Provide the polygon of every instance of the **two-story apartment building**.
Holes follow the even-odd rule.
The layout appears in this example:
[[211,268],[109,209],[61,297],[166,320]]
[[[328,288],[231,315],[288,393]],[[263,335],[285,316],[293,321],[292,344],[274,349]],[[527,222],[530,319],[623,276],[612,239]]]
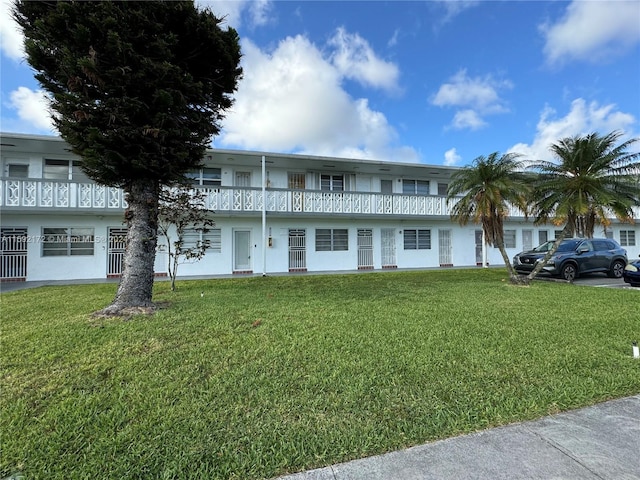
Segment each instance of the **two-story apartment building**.
[[[202,168],[190,174],[195,188],[202,190],[217,226],[205,234],[211,245],[202,261],[180,265],[179,276],[316,271],[345,271],[361,269],[419,268],[503,264],[498,250],[484,247],[479,225],[460,226],[450,219],[451,205],[446,200],[446,189],[455,168],[422,164],[213,149],[208,151]],[[97,185],[86,177],[80,167],[81,159],[71,153],[68,145],[58,137],[11,134],[1,134],[1,163],[0,198],[2,249],[0,253],[1,280],[97,279],[120,275],[126,230],[123,221],[125,201],[122,190]],[[505,239],[510,256],[555,237],[555,226],[535,226],[515,209],[505,223]],[[632,259],[640,254],[640,227],[613,221],[606,234],[620,241]],[[160,237],[155,269],[158,275],[167,274],[167,248]],[[197,242],[201,235],[192,231],[186,241]]]

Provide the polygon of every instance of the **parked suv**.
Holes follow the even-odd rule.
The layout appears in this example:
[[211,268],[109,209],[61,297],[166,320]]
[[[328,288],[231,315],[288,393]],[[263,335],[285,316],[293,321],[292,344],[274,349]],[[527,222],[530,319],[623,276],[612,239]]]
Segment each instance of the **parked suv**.
[[[627,262],[626,252],[614,239],[593,239],[574,238],[563,240],[554,254],[540,272],[560,277],[568,281],[572,281],[579,276],[586,273],[603,272],[614,278],[621,278]],[[516,255],[513,260],[515,270],[521,274],[529,274],[552,247],[555,242],[549,241],[529,251],[523,252]]]

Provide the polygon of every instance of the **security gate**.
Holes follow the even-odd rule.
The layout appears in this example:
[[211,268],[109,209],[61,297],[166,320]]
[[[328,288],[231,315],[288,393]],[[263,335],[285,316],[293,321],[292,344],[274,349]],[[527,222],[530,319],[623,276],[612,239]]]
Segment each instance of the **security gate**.
[[107,260],[108,264],[107,269],[107,277],[115,277],[121,275],[123,270],[123,262],[126,245],[127,229],[125,228],[120,228],[110,227],[108,230],[108,249]]
[[289,272],[302,272],[307,271],[306,264],[306,231],[303,229],[289,229]]
[[396,256],[395,233],[395,229],[391,228],[382,228],[381,231],[381,256],[382,268],[396,268]]
[[451,231],[452,230],[439,230],[439,262],[440,266],[453,266],[452,258]]
[[2,280],[15,281],[26,280],[27,272],[27,246],[28,240],[26,227],[7,227],[0,230],[1,241],[0,260],[0,276]]
[[373,269],[374,264],[373,259],[373,244],[372,229],[358,229],[357,234],[358,260],[358,269]]

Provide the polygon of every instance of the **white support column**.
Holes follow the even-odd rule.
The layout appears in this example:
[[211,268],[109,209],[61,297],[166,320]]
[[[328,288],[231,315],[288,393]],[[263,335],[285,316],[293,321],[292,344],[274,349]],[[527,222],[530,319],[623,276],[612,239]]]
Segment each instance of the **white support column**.
[[267,202],[266,195],[266,160],[263,154],[261,161],[262,177],[261,181],[262,185],[262,238],[263,260],[263,267],[262,276],[266,276],[266,261],[267,255],[268,241],[266,233],[266,206]]

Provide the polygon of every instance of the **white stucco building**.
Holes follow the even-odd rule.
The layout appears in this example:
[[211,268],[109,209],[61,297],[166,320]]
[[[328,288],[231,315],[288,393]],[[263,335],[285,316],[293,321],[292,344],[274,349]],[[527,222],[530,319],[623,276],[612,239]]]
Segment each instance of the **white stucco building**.
[[[483,248],[481,228],[473,224],[462,227],[450,219],[450,206],[446,201],[446,187],[455,168],[397,161],[387,162],[214,149],[207,152],[203,168],[193,174],[195,188],[203,189],[217,226],[207,234],[212,246],[201,261],[180,265],[179,276],[314,271],[345,271],[361,269],[415,268],[482,265],[483,256],[490,265],[503,264],[497,248]],[[0,133],[2,174],[0,185],[2,251],[0,260],[2,281],[70,279],[97,279],[119,275],[126,231],[123,224],[124,200],[122,190],[96,185],[85,176],[79,167],[81,160],[71,153],[68,144],[56,137]],[[555,237],[556,226],[535,226],[515,210],[505,224],[505,239],[509,256]],[[620,223],[614,219],[607,232],[598,231],[597,236],[613,236],[634,259],[640,254],[640,226]],[[155,270],[158,275],[166,274],[168,257],[160,236]]]

